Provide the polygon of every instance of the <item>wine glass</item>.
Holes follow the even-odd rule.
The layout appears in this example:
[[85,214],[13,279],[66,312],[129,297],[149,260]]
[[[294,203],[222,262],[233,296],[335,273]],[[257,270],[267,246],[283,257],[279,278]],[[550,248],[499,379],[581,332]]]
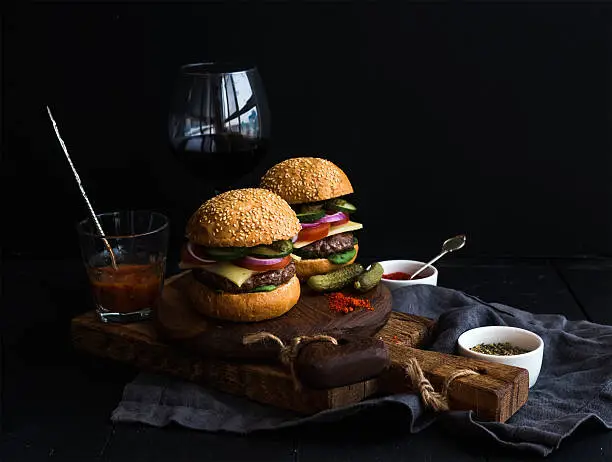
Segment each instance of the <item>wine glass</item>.
[[259,73],[255,67],[223,63],[197,63],[182,66],[174,89],[169,118],[169,135],[171,147],[175,156],[191,175],[212,185],[217,192],[229,189],[234,182],[253,171],[265,155],[270,133],[270,120],[266,97]]

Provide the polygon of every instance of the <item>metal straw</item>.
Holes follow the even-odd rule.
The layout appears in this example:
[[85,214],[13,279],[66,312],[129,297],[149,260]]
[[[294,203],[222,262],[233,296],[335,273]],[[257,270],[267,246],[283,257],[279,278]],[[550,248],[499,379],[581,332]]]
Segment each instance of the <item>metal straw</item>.
[[47,110],[57,137],[69,163],[74,175],[82,195],[87,205],[95,224],[110,255],[112,267],[116,270],[118,270],[115,256],[113,251],[98,220],[96,213],[95,213],[83,187],[79,176],[75,167],[71,159],[65,144],[61,137],[56,123],[48,106],[47,105]]

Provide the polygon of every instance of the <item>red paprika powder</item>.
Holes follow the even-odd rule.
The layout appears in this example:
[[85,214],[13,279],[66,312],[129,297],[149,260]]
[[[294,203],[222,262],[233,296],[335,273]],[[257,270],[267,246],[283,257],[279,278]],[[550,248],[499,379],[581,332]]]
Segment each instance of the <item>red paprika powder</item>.
[[374,310],[371,304],[370,300],[349,296],[340,292],[336,292],[328,295],[327,294],[330,310],[346,314],[355,310],[355,308],[364,308],[370,311]]

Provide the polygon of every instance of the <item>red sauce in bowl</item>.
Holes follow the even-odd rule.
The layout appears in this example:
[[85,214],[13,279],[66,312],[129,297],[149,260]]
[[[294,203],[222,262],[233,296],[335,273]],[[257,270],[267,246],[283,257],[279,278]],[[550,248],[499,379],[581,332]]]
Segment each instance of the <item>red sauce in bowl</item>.
[[[410,279],[412,275],[411,273],[401,272],[392,272],[394,273],[383,274],[382,278],[384,279],[391,280],[408,280]],[[424,272],[420,272],[414,279],[419,279],[427,276],[422,273]]]

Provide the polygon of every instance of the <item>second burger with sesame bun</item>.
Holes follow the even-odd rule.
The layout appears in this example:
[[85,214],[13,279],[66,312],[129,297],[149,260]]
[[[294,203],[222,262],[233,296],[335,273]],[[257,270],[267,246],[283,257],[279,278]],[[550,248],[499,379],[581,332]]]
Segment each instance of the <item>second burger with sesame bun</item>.
[[357,238],[352,233],[362,228],[362,224],[351,221],[350,215],[357,210],[355,206],[342,197],[354,192],[347,175],[335,164],[325,159],[310,157],[299,157],[282,161],[268,170],[261,180],[261,187],[274,192],[287,201],[297,213],[301,225],[301,229],[294,244],[294,253],[301,259],[296,263],[297,275],[300,280],[306,280],[313,275],[324,274],[354,262],[358,252]]
[[295,213],[287,203],[277,195],[265,189],[250,188],[229,191],[214,197],[203,204],[191,217],[187,225],[186,234],[188,241],[182,250],[180,268],[192,270],[192,280],[187,289],[188,295],[196,309],[205,315],[219,319],[233,321],[260,321],[281,316],[296,304],[300,295],[300,285],[296,275],[295,264],[291,255],[293,250],[292,239],[302,228]]

